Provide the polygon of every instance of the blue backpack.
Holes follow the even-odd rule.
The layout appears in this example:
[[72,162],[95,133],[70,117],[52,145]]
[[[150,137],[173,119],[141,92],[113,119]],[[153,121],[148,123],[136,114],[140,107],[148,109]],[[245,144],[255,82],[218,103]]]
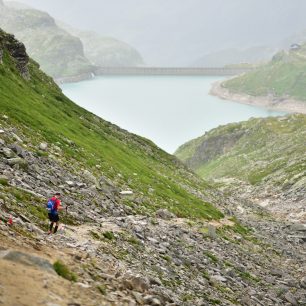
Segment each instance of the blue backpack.
[[49,199],[47,203],[47,207],[48,213],[55,214],[57,214],[57,210],[55,210],[55,201],[51,199]]

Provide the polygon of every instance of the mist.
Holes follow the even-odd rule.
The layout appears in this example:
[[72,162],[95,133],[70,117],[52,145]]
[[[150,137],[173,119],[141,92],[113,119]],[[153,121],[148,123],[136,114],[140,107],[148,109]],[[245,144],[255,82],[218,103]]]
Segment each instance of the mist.
[[143,56],[147,65],[188,65],[207,53],[228,48],[246,48],[259,45],[276,46],[281,41],[306,29],[306,20],[304,14],[306,10],[306,1],[300,0],[230,0],[190,0],[186,1],[170,0],[115,0],[111,1],[101,0],[23,0],[22,2],[48,12],[54,17],[63,21],[75,27],[88,30],[93,30],[105,36],[111,36],[124,41],[134,46]]

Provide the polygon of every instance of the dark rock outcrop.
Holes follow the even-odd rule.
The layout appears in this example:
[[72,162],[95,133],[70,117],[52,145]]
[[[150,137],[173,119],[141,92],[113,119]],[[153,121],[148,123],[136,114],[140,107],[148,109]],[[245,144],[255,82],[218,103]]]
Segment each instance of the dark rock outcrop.
[[8,34],[4,33],[0,28],[0,63],[2,63],[3,59],[4,51],[7,50],[8,52],[15,61],[16,65],[16,67],[19,71],[22,77],[29,80],[30,76],[28,66],[29,61],[29,57],[26,52],[26,49],[23,43],[17,41],[13,35]]
[[207,162],[219,156],[228,152],[246,132],[238,130],[227,134],[214,136],[203,141],[201,144],[196,150],[193,156],[187,160],[186,159],[186,164],[194,170],[202,164]]

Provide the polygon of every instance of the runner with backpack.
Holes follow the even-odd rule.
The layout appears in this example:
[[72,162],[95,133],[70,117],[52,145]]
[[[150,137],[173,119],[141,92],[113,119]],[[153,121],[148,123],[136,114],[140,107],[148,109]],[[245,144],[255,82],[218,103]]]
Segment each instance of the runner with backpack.
[[49,229],[48,234],[51,234],[53,229],[54,223],[56,224],[53,232],[54,234],[57,232],[59,225],[59,216],[58,212],[63,209],[60,199],[61,195],[60,193],[56,193],[53,197],[49,199],[47,204],[48,216],[51,223]]

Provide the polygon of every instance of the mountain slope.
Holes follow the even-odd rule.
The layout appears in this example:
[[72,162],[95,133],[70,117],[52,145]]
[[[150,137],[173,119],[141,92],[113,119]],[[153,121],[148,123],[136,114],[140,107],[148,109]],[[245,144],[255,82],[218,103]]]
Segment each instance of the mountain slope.
[[305,156],[306,146],[305,142],[306,136],[306,115],[291,115],[285,117],[261,119],[250,119],[249,121],[227,125],[216,128],[202,136],[183,145],[176,151],[175,155],[193,169],[202,177],[208,179],[220,180],[225,184],[232,186],[233,190],[237,189],[241,196],[244,192],[248,198],[257,199],[259,203],[268,202],[284,214],[290,211],[296,215],[300,212],[305,217],[302,208],[305,203],[305,176],[306,163]]
[[[37,64],[28,58],[23,44],[1,31],[0,36],[0,243],[0,303],[8,306],[21,305],[69,305],[104,306],[131,305],[182,306],[219,305],[227,306],[256,304],[260,301],[265,305],[287,305],[288,299],[303,304],[305,293],[305,244],[301,244],[304,225],[279,222],[263,208],[252,206],[246,201],[227,196],[198,178],[174,157],[162,151],[149,141],[120,129],[77,106],[63,95],[52,79],[39,70]],[[60,212],[60,230],[55,234],[47,235],[48,225],[46,199],[59,190],[66,209]],[[230,216],[224,216],[206,201],[214,203]],[[289,237],[298,234],[299,238]]]
[[80,39],[71,35],[57,26],[53,18],[46,13],[32,9],[18,9],[10,8],[0,3],[0,26],[8,32],[13,33],[16,37],[24,42],[30,55],[41,65],[42,69],[53,77],[78,75],[79,74],[90,73],[94,71],[93,65],[85,58],[82,44]]
[[264,46],[256,46],[258,47],[253,47],[245,49],[231,48],[233,49],[226,49],[210,53],[203,56],[193,63],[192,62],[192,66],[199,67],[222,67],[230,65],[245,64],[252,64],[257,65],[269,61],[276,52],[277,48],[270,47]]
[[306,43],[295,50],[283,51],[275,55],[270,63],[266,64],[251,72],[225,82],[221,85],[233,93],[239,93],[254,96],[269,96],[273,98],[278,98],[287,99],[291,98],[299,100],[306,101],[306,91],[305,87],[306,79]]
[[73,77],[81,79],[90,77],[96,70],[96,66],[136,66],[143,65],[143,61],[140,54],[132,47],[125,43],[112,38],[106,38],[94,33],[75,30],[68,26],[63,25],[61,22],[56,22],[51,16],[44,12],[26,7],[18,3],[2,3],[0,5],[0,27],[9,32],[14,34],[19,39],[24,42],[31,57],[39,63],[43,71],[55,78],[66,78]]
[[[179,186],[185,184],[191,186],[195,185],[196,177],[189,181],[184,174],[180,175],[181,171],[185,172],[187,177],[190,175],[173,157],[167,154],[146,139],[130,134],[82,109],[65,97],[51,79],[38,70],[37,65],[31,60],[29,66],[31,78],[29,82],[17,76],[12,70],[13,64],[5,50],[4,57],[4,64],[0,66],[1,76],[0,88],[2,96],[0,104],[0,110],[18,123],[40,131],[48,142],[58,142],[68,156],[74,157],[77,151],[76,157],[78,161],[92,167],[96,173],[95,165],[100,164],[102,172],[110,178],[118,180],[121,184],[138,192],[148,210],[156,210],[167,202],[167,206],[177,213],[183,215],[208,217],[211,212],[211,217],[220,215],[210,204],[206,204]],[[74,147],[66,147],[66,138],[74,143]],[[156,189],[153,193],[149,192],[150,188]],[[1,33],[1,38],[5,38],[6,34]]]
[[59,22],[60,27],[61,27],[71,34],[80,38],[83,44],[84,48],[85,55],[94,65],[98,66],[103,67],[129,66],[141,66],[145,64],[140,54],[136,49],[124,42],[115,39],[111,37],[104,37],[94,32],[84,31],[78,30]]

